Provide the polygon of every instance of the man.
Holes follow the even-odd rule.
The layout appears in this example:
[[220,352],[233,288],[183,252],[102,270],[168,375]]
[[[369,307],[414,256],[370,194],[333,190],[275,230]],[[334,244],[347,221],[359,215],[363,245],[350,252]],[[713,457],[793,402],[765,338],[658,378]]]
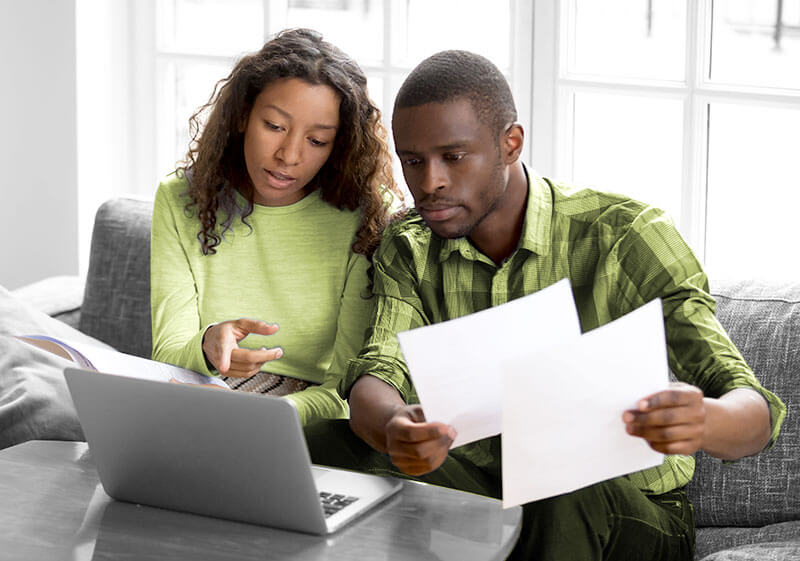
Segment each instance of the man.
[[[507,82],[495,66],[481,56],[461,51],[444,51],[425,60],[410,74],[397,95],[392,122],[396,149],[417,208],[388,229],[374,260],[377,313],[364,350],[350,365],[341,388],[350,405],[350,428],[335,424],[311,426],[307,432],[314,462],[413,476],[424,481],[500,497],[499,436],[450,450],[455,434],[453,427],[425,420],[396,340],[397,332],[473,313],[539,290],[565,277],[570,279],[584,332],[602,325],[658,297],[662,297],[670,368],[681,382],[640,400],[636,410],[623,412],[619,429],[646,440],[652,448],[669,455],[663,465],[524,506],[523,529],[513,557],[528,559],[633,559],[692,559],[694,546],[694,521],[683,487],[691,478],[694,462],[690,455],[700,449],[725,460],[757,453],[776,439],[786,408],[776,396],[762,388],[713,315],[714,302],[708,293],[707,279],[695,257],[660,210],[620,196],[570,188],[533,175],[519,160],[524,138]],[[565,417],[531,430],[556,430],[570,419]]]

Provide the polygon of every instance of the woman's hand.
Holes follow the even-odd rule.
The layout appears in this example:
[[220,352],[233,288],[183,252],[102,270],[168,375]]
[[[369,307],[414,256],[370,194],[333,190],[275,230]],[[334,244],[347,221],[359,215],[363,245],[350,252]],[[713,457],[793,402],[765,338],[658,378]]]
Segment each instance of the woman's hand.
[[263,347],[257,350],[240,348],[237,344],[249,334],[272,335],[278,331],[278,325],[247,318],[242,318],[215,324],[207,329],[203,338],[202,348],[206,358],[220,374],[233,377],[250,377],[256,374],[265,362],[278,359],[283,356],[283,350],[279,347],[268,349]]

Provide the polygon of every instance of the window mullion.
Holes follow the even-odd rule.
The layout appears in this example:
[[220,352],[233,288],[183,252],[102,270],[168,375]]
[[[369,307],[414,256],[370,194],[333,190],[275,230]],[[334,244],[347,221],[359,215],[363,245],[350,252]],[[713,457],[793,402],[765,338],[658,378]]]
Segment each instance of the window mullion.
[[707,68],[707,50],[708,40],[706,30],[707,21],[706,14],[707,0],[701,0],[697,2],[690,2],[687,10],[686,35],[687,40],[685,65],[686,95],[684,103],[682,198],[680,228],[701,260],[705,258],[705,227],[706,183],[705,178],[707,146],[707,116],[706,103],[697,94],[699,85],[703,83],[703,78]]
[[531,111],[529,135],[531,148],[531,163],[540,174],[555,178],[560,170],[557,161],[563,136],[558,126],[559,116],[564,107],[560,102],[558,74],[558,52],[562,41],[558,24],[558,8],[556,0],[538,0],[534,2],[533,25],[533,41],[531,103]]

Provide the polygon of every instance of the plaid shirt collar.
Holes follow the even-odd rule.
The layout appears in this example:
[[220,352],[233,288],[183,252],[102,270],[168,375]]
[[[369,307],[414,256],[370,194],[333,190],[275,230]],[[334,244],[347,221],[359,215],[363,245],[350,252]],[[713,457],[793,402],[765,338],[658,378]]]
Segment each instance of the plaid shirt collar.
[[[551,190],[547,181],[536,175],[523,164],[523,168],[528,180],[528,195],[522,234],[518,248],[512,255],[521,249],[540,255],[548,255],[551,250],[551,227],[553,208],[553,202]],[[481,253],[470,241],[467,237],[448,239],[440,238],[432,233],[432,238],[440,241],[439,263],[444,262],[455,251],[459,252],[464,259],[471,260],[479,260],[492,263],[490,259]]]

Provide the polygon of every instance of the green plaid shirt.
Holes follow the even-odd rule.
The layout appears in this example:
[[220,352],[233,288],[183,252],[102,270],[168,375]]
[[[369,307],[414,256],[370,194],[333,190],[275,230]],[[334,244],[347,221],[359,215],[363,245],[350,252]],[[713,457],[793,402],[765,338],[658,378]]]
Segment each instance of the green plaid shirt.
[[[572,187],[529,175],[529,193],[522,235],[518,248],[498,267],[466,238],[444,239],[434,235],[415,211],[388,228],[374,257],[376,306],[375,317],[366,345],[357,359],[352,359],[339,390],[346,397],[357,378],[365,374],[376,376],[397,389],[408,404],[419,402],[395,335],[399,332],[467,315],[533,293],[566,277],[570,279],[584,333],[613,320],[658,297],[662,298],[670,368],[677,379],[700,387],[706,396],[717,397],[738,387],[752,388],[764,396],[769,405],[773,424],[770,445],[776,440],[786,406],[773,394],[762,387],[714,315],[715,303],[710,295],[707,278],[693,253],[661,210],[621,196]],[[660,494],[687,484],[694,473],[694,458],[689,456],[668,456],[662,465],[627,476],[645,492]],[[500,473],[500,437],[493,437],[451,450],[450,454],[470,461],[498,478]]]

